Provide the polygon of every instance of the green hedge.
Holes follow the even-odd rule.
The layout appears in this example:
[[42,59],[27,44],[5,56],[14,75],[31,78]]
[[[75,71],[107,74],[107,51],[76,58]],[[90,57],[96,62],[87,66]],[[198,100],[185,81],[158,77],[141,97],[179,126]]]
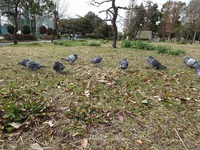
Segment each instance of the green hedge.
[[[17,40],[21,41],[28,40],[37,40],[37,37],[34,35],[21,34],[17,34]],[[3,35],[6,40],[13,40],[13,35],[8,34],[4,34],[6,35]]]

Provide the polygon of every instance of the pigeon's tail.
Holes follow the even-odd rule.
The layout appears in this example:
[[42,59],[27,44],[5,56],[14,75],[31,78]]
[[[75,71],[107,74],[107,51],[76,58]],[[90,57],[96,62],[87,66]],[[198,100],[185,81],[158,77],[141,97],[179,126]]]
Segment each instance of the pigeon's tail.
[[61,58],[62,60],[66,60],[66,58]]
[[167,67],[163,65],[162,66],[161,64],[160,69],[167,69]]
[[40,68],[49,68],[47,66],[41,65]]

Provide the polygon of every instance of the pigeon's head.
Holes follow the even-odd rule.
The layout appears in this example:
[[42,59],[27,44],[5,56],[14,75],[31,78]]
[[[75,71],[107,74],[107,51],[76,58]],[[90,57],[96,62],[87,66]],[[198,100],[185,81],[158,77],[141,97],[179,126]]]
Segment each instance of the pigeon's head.
[[31,61],[29,59],[25,59],[22,61],[17,63],[20,65],[21,65],[25,66],[28,61]]
[[78,56],[77,53],[76,55],[75,53],[74,56],[77,60]]
[[149,57],[148,55],[146,59],[148,62],[154,59],[150,54]]
[[184,56],[183,60],[185,64],[190,58],[191,57],[185,56]]

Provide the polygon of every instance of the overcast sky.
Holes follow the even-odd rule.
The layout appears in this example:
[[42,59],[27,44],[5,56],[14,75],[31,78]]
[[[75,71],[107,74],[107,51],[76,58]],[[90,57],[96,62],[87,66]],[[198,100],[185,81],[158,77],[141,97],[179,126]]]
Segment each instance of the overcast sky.
[[[71,17],[76,17],[76,15],[83,16],[89,12],[90,11],[94,12],[96,14],[100,17],[104,17],[104,15],[102,14],[97,13],[104,8],[108,7],[110,6],[105,6],[105,5],[99,8],[98,7],[90,6],[89,3],[90,0],[63,0],[66,1],[68,3],[68,7],[67,14],[68,15]],[[118,5],[123,6],[128,6],[130,0],[116,0],[117,3],[118,1]],[[167,2],[169,0],[152,0],[152,2],[156,3],[161,7],[163,3]],[[140,3],[146,1],[144,0],[137,0],[137,3],[140,4]],[[179,1],[186,2],[188,5],[188,2],[191,0],[181,0]],[[97,0],[100,1],[102,0]],[[179,0],[174,0],[177,1]]]

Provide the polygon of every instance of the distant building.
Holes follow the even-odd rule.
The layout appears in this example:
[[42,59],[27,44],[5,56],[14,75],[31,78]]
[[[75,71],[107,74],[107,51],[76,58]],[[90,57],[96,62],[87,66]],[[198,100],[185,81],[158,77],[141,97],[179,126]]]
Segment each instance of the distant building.
[[145,40],[152,41],[152,31],[146,30],[139,32],[138,33],[136,37],[136,39],[141,40]]
[[[52,18],[48,17],[38,16],[33,20],[32,21],[28,20],[24,17],[19,16],[19,21],[18,19],[19,26],[18,24],[19,30],[18,28],[18,33],[21,33],[21,30],[22,26],[27,25],[29,25],[32,30],[33,30],[32,33],[35,33],[37,36],[41,34],[39,32],[39,28],[42,24],[43,25],[47,28],[51,28],[54,29],[54,23]],[[12,20],[8,20],[8,18],[6,17],[1,17],[0,20],[0,35],[9,34],[7,31],[7,26],[8,24],[12,24],[13,26],[13,24]],[[34,27],[34,31],[33,29]]]

